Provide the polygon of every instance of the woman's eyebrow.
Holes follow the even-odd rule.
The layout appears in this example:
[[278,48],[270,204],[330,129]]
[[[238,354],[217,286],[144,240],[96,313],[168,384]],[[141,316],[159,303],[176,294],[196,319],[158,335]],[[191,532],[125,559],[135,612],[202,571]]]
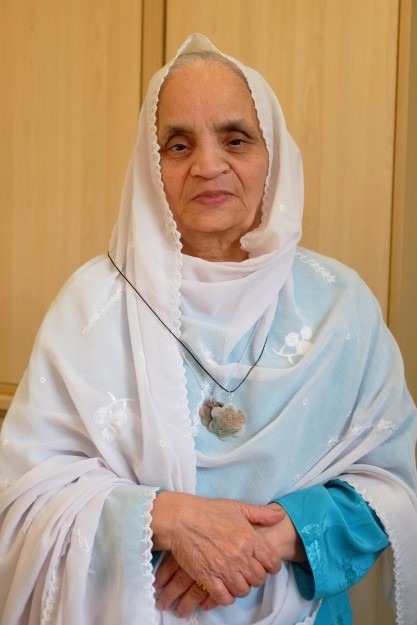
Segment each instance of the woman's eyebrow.
[[[235,118],[222,121],[215,124],[214,129],[216,133],[235,132],[241,132],[245,134],[249,137],[253,137],[254,135],[253,130],[246,120],[242,118]],[[169,124],[161,130],[160,141],[161,143],[165,143],[175,136],[190,134],[193,132],[193,128],[185,124]]]
[[160,137],[160,141],[163,143],[167,142],[170,139],[175,136],[181,135],[188,134],[192,132],[191,126],[180,124],[173,124],[167,126],[163,128]]
[[245,134],[250,137],[254,136],[253,130],[250,124],[245,119],[241,118],[226,120],[215,125],[215,130],[218,132],[241,132]]

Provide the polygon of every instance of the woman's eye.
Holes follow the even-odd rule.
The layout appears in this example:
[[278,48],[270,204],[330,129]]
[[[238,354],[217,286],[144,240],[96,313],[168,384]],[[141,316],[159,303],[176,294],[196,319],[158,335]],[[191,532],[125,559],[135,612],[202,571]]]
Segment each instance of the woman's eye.
[[234,138],[229,141],[229,145],[230,145],[233,147],[241,147],[246,143],[244,139],[242,138]]
[[187,149],[187,146],[184,144],[178,143],[168,147],[168,149],[172,152],[177,152],[175,153],[181,152]]
[[188,145],[183,143],[177,142],[179,143],[167,143],[165,147],[161,147],[160,150],[161,155],[170,156],[174,157],[180,155],[185,154],[188,149]]

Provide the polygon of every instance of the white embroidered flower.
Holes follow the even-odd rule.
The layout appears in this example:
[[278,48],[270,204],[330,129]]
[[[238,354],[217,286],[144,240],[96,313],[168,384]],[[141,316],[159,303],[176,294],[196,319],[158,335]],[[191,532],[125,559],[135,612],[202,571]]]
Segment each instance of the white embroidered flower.
[[299,357],[306,355],[312,346],[311,339],[313,334],[312,329],[308,326],[303,326],[299,332],[293,331],[285,335],[284,344],[279,350],[272,350],[277,354],[286,358],[291,364],[295,364],[294,358],[298,356]]
[[118,400],[114,395],[108,392],[111,401],[108,405],[100,407],[94,414],[94,420],[97,425],[102,428],[102,433],[103,439],[107,442],[113,442],[121,428],[128,422],[127,407],[127,402],[132,401],[128,399],[122,399]]
[[285,336],[285,344],[289,346],[290,347],[295,347],[298,345],[300,338],[298,333],[296,332],[291,332]]
[[312,343],[308,341],[299,341],[296,346],[297,354],[304,355],[308,352],[312,345]]
[[300,333],[301,336],[304,341],[309,341],[312,337],[312,330],[309,326],[305,326],[301,328]]

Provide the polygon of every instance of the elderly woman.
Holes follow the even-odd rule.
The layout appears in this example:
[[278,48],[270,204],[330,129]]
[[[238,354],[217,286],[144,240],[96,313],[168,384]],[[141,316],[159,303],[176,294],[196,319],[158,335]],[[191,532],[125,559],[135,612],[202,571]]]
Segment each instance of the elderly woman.
[[331,625],[352,623],[347,590],[360,580],[390,542],[394,558],[393,594],[399,624],[415,624],[417,515],[415,458],[416,411],[406,390],[399,351],[383,322],[375,300],[356,274],[339,263],[299,248],[303,197],[302,160],[286,128],[277,100],[260,75],[215,50],[207,39],[197,34],[186,41],[175,59],[153,77],[141,115],[136,146],[130,164],[109,255],[95,259],[76,272],[57,298],[41,327],[29,366],[2,429],[0,516],[0,625],[111,625],[196,623],[203,625]]

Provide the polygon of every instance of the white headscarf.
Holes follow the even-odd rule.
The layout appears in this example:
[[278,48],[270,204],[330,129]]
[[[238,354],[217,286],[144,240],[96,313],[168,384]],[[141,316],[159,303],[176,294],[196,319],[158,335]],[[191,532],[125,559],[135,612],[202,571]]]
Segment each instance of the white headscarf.
[[[239,263],[213,263],[181,254],[181,243],[174,219],[166,200],[160,175],[159,152],[156,136],[156,114],[160,89],[173,60],[153,77],[141,113],[135,149],[130,163],[117,226],[113,234],[111,252],[116,262],[163,321],[201,357],[206,343],[216,356],[216,376],[221,381],[226,381],[231,367],[221,365],[244,336],[261,319],[253,340],[254,351],[260,353],[276,310],[278,295],[283,285],[290,277],[296,246],[301,234],[303,199],[302,161],[297,147],[287,131],[283,114],[274,93],[259,73],[232,60],[245,74],[252,95],[269,156],[269,167],[263,204],[261,225],[243,238],[242,245],[249,253],[250,259]],[[155,405],[154,397],[149,408],[152,422],[164,412],[165,406],[169,405],[171,414],[177,410],[179,420],[188,412],[185,393],[179,393],[179,388],[184,387],[183,375],[173,376],[171,371],[183,372],[178,345],[168,339],[165,331],[155,333],[155,320],[132,290],[127,295],[130,319],[137,318],[143,341],[150,387],[158,388],[162,406]],[[182,433],[172,433],[172,449],[175,456],[183,459],[182,476],[177,488],[195,490],[195,467],[189,462],[190,450],[185,448]],[[177,56],[198,51],[217,51],[206,37],[197,34],[190,37],[179,50]],[[166,461],[155,457],[155,466],[149,467],[153,478]],[[193,309],[207,319],[202,333],[201,321],[192,314]]]
[[[233,349],[259,320],[250,350],[255,355],[269,336],[263,359],[242,387],[241,402],[255,410],[244,437],[226,442],[210,438],[205,445],[196,417],[197,391],[192,389],[179,344],[105,258],[96,259],[76,272],[54,303],[40,331],[29,366],[2,429],[0,463],[0,578],[1,625],[41,625],[64,623],[115,625],[178,623],[173,614],[156,612],[152,588],[150,514],[156,487],[195,493],[197,471],[213,477],[198,484],[211,497],[225,489],[228,496],[265,504],[277,496],[339,476],[348,481],[373,505],[389,534],[394,548],[398,624],[411,625],[415,623],[417,518],[416,479],[412,450],[415,440],[415,410],[405,389],[400,358],[371,295],[357,278],[339,264],[296,249],[301,231],[303,192],[301,161],[274,95],[260,74],[233,60],[246,76],[270,157],[261,226],[245,236],[242,242],[250,257],[241,263],[212,263],[182,255],[180,237],[163,193],[156,136],[156,114],[160,89],[172,61],[153,77],[140,117],[138,137],[125,182],[118,223],[112,237],[111,253],[116,263],[168,327],[207,363],[207,349],[212,350],[211,370],[222,383],[232,374],[242,380],[250,364],[233,362]],[[287,624],[303,607],[288,566],[278,576],[269,576],[257,620],[246,615],[240,623]],[[185,42],[178,54],[214,48],[206,38],[196,34]],[[216,611],[189,622],[222,622]],[[222,322],[211,307],[222,305]],[[199,329],[202,316],[206,321],[203,334]],[[311,347],[306,352],[299,336]],[[286,458],[285,468],[277,459]]]

